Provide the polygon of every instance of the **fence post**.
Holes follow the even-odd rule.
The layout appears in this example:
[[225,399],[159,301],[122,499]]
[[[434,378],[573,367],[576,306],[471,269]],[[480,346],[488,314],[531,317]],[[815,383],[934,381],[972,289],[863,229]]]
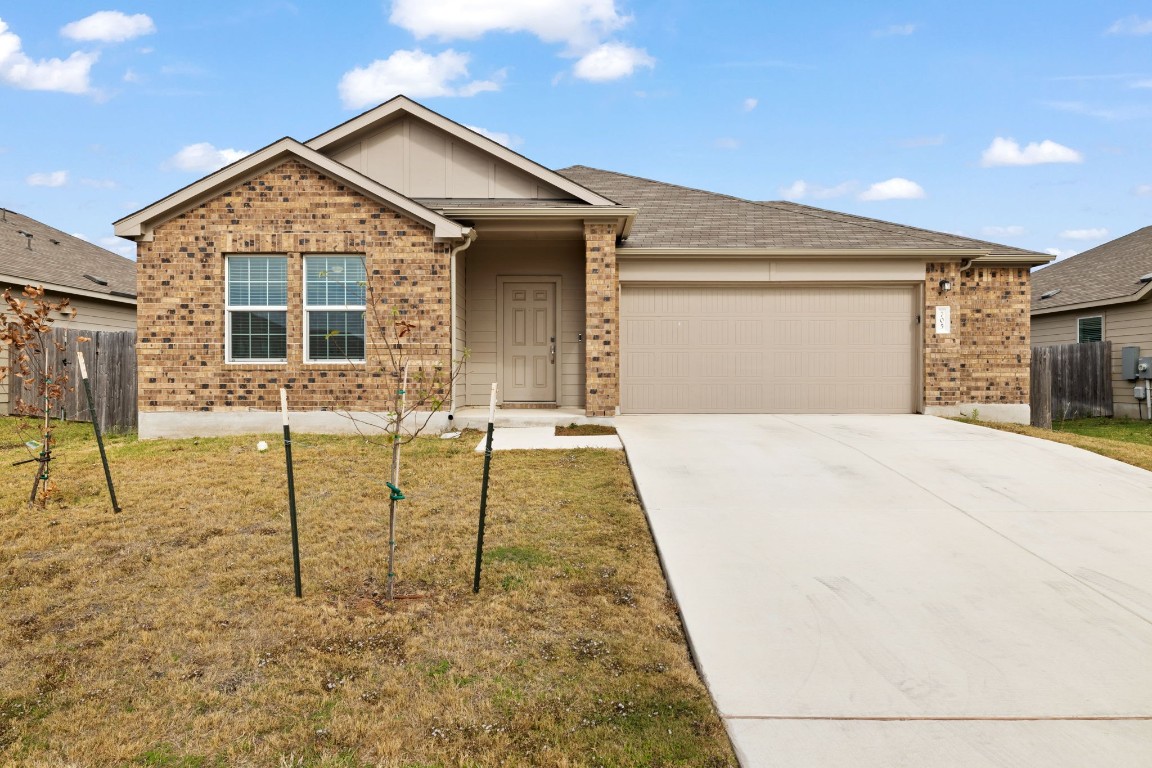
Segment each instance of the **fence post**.
[[1052,429],[1052,350],[1047,347],[1034,347],[1032,353],[1030,380],[1030,399],[1031,413],[1030,422],[1032,426],[1045,429]]

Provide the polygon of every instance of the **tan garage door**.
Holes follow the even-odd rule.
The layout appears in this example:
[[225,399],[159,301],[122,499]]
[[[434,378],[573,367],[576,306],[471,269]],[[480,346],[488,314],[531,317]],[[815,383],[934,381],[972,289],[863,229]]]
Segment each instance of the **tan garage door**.
[[626,413],[903,413],[915,411],[914,384],[917,323],[916,294],[913,286],[819,286],[673,287],[624,284],[622,292],[621,410]]

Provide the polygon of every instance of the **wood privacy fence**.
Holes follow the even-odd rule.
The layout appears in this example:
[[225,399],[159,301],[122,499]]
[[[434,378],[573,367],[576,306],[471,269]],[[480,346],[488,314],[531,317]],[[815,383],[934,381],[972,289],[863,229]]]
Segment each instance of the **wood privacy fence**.
[[[78,421],[93,421],[84,390],[76,355],[78,350],[83,351],[97,411],[97,420],[102,430],[131,430],[137,427],[136,333],[131,331],[87,331],[70,328],[53,328],[53,340],[65,344],[64,351],[58,351],[54,345],[48,351],[49,368],[58,370],[62,364],[69,374],[69,386],[51,415],[56,418]],[[26,382],[10,372],[9,385],[12,412],[17,412],[17,403],[34,403],[37,399],[35,384]],[[82,337],[90,340],[80,343]]]
[[1054,418],[1058,420],[1091,416],[1113,416],[1112,367],[1111,341],[1075,343],[1032,347],[1030,396],[1032,425],[1050,429]]

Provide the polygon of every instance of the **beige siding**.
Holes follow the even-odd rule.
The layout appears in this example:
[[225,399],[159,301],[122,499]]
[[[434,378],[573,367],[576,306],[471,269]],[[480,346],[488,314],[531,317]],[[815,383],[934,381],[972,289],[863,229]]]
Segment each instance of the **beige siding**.
[[1121,356],[1123,346],[1140,346],[1142,356],[1152,356],[1152,304],[1146,301],[1115,305],[1088,310],[1033,316],[1031,322],[1033,346],[1054,344],[1073,343],[1077,341],[1077,319],[1081,317],[1102,316],[1104,338],[1112,342],[1112,362],[1113,396],[1115,415],[1122,417],[1135,417],[1137,413],[1137,402],[1133,396],[1134,383],[1121,377]]
[[470,351],[466,390],[466,405],[487,405],[491,386],[497,377],[497,346],[499,339],[498,276],[559,276],[561,315],[559,320],[558,363],[559,405],[573,407],[584,407],[584,346],[579,336],[585,332],[584,246],[582,241],[486,241],[481,238],[463,254],[466,265],[466,344]]
[[[125,304],[105,302],[81,297],[71,297],[70,304],[77,311],[73,320],[55,320],[55,327],[66,328],[74,328],[80,331],[136,331],[136,308],[134,304]],[[6,350],[0,348],[0,370],[5,370],[0,376],[0,414],[7,414],[9,410],[9,374],[6,370],[8,363]],[[48,297],[54,301],[60,300],[58,296],[52,295]]]
[[[457,254],[454,258],[454,266],[456,270],[456,281],[453,299],[453,336],[457,358],[463,357],[467,349],[466,318],[467,298],[466,283],[467,269],[464,254]],[[468,372],[466,364],[462,369],[455,383],[455,400],[452,407],[458,407],[464,405],[467,389]]]
[[564,199],[571,196],[512,165],[489,155],[448,133],[417,119],[402,118],[355,142],[326,151],[334,159],[407,196],[417,198],[464,198]]

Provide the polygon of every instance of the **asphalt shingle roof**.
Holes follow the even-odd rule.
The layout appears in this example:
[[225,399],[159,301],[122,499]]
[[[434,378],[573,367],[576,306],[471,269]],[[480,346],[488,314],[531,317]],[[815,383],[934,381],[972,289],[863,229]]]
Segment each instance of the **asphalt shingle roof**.
[[639,210],[631,232],[621,249],[649,247],[716,248],[801,248],[984,249],[996,254],[1017,255],[1041,255],[1033,251],[786,202],[754,201],[583,166],[573,166],[557,171],[562,175],[619,203]]
[[[48,284],[109,295],[115,292],[133,297],[136,293],[136,263],[119,255],[8,209],[0,213],[0,274],[10,275],[27,284]],[[85,277],[85,273],[104,280],[108,285],[101,285]],[[30,233],[33,238],[28,238],[20,232]]]
[[[1131,296],[1147,286],[1139,279],[1152,272],[1152,226],[1141,229],[1031,273],[1033,310],[1096,302]],[[1040,299],[1043,294],[1059,289],[1057,294],[1048,299]]]

